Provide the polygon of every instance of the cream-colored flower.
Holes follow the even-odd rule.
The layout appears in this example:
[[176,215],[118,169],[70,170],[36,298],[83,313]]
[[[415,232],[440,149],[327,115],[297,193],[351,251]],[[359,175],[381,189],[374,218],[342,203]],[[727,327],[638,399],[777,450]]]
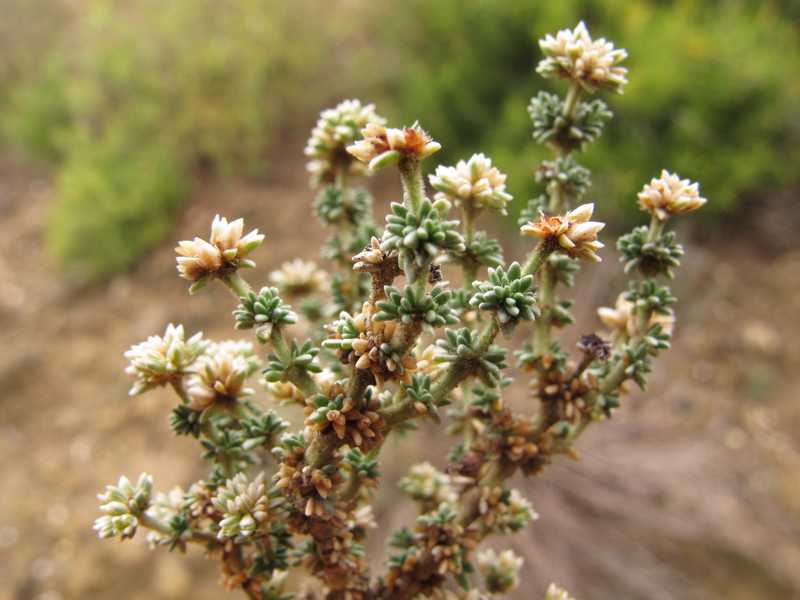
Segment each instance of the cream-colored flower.
[[244,219],[239,219],[229,222],[224,218],[216,215],[212,223],[210,241],[195,237],[193,240],[180,241],[175,249],[177,255],[177,268],[181,277],[193,282],[198,282],[223,270],[255,266],[253,262],[245,258],[248,254],[262,243],[265,237],[256,229],[243,236]]
[[[636,334],[637,325],[634,316],[634,304],[626,299],[623,293],[618,296],[614,308],[608,307],[601,307],[597,309],[597,313],[600,319],[615,337],[622,335],[630,337]],[[662,331],[668,335],[672,335],[674,327],[675,319],[674,313],[670,310],[669,314],[653,313],[650,320],[649,326],[661,325]]]
[[363,139],[347,147],[348,152],[362,162],[369,165],[371,170],[377,168],[398,158],[402,155],[413,156],[421,160],[431,155],[441,149],[441,145],[435,141],[416,123],[410,127],[398,129],[385,127],[381,124],[375,123],[370,123],[362,131]]
[[329,285],[329,279],[327,273],[318,267],[314,261],[305,261],[298,258],[283,264],[279,270],[273,271],[270,275],[270,279],[280,291],[288,296],[302,296],[321,293],[327,290]]
[[476,206],[496,210],[502,214],[506,214],[506,206],[512,200],[512,196],[506,192],[506,176],[493,166],[491,159],[482,154],[475,154],[467,161],[460,160],[455,166],[441,166],[437,167],[435,174],[430,176],[430,183],[437,191],[436,200],[442,199],[458,203],[471,203]]
[[597,234],[605,227],[604,223],[589,220],[593,213],[594,205],[591,203],[580,206],[562,216],[549,217],[542,214],[537,222],[532,221],[521,227],[521,234],[536,237],[546,240],[551,239],[557,241],[561,249],[571,257],[596,262],[602,261],[595,252],[605,246],[597,240]]
[[219,344],[209,350],[198,362],[195,374],[188,378],[186,390],[189,400],[189,406],[195,410],[202,411],[213,405],[228,406],[235,402],[242,397],[253,394],[253,390],[244,386],[245,381],[257,366],[253,360],[241,351],[241,345],[234,342],[229,345]]
[[186,340],[183,325],[169,324],[163,336],[150,336],[147,340],[131,347],[124,355],[130,364],[124,371],[135,380],[129,392],[131,396],[140,394],[150,389],[179,381],[190,372],[192,366],[200,355],[205,351],[207,344],[202,338],[202,333],[198,333]]
[[363,165],[348,154],[346,148],[357,140],[361,130],[371,123],[379,125],[385,124],[385,119],[377,115],[373,104],[364,105],[357,99],[341,101],[335,108],[323,110],[307,143],[304,153],[311,159],[307,164],[307,170],[311,173],[314,183],[333,182],[339,170],[347,175],[363,175],[366,171]]
[[268,519],[270,510],[264,473],[262,471],[251,483],[244,473],[239,473],[229,480],[217,492],[212,501],[215,508],[223,513],[223,519],[219,522],[220,529],[217,535],[218,539],[239,538],[245,538],[250,537],[264,527]]
[[615,49],[613,43],[601,38],[593,41],[584,23],[580,22],[573,30],[566,29],[558,32],[555,36],[548,34],[538,42],[545,56],[538,66],[536,71],[545,78],[554,77],[569,78],[578,83],[589,92],[593,92],[600,88],[604,88],[621,93],[623,88],[627,83],[627,68],[618,65],[628,56],[624,49]]
[[140,517],[149,508],[152,493],[153,477],[143,472],[135,484],[122,475],[119,480],[117,485],[107,485],[105,493],[96,496],[101,501],[100,510],[105,514],[94,521],[94,528],[98,535],[102,539],[118,536],[123,539],[130,538],[134,536],[138,527]]
[[[168,523],[183,510],[186,498],[186,494],[181,487],[176,486],[167,492],[157,492],[153,500],[149,509],[149,513],[157,519],[164,523]],[[161,531],[150,530],[147,535],[147,541],[151,547],[167,542],[169,537]]]
[[569,595],[567,591],[553,583],[551,583],[546,593],[545,600],[575,600],[575,598]]
[[708,201],[699,195],[699,184],[686,179],[682,179],[676,174],[670,174],[667,170],[662,170],[660,177],[652,179],[650,183],[645,185],[643,189],[638,195],[638,204],[642,210],[650,213],[660,220],[666,220],[669,216],[681,214],[695,210],[703,206]]
[[519,581],[519,571],[524,561],[511,550],[505,550],[498,554],[492,549],[487,549],[478,553],[477,557],[478,567],[485,580],[487,590],[492,594],[505,594],[517,588]]

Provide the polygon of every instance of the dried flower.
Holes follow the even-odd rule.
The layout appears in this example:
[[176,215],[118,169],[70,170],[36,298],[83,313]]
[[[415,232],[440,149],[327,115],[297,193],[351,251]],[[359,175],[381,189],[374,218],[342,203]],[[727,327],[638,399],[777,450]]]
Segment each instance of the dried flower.
[[329,289],[329,279],[327,273],[318,267],[314,261],[306,261],[298,258],[283,264],[279,270],[273,271],[270,275],[270,279],[280,291],[288,296],[301,296],[321,293]]
[[251,267],[256,264],[245,258],[248,254],[262,243],[265,237],[256,229],[243,236],[244,221],[240,218],[230,222],[217,214],[212,222],[210,240],[206,241],[196,237],[192,240],[180,241],[175,250],[177,256],[177,268],[181,277],[194,283],[193,290],[210,277],[242,267]]
[[499,555],[492,549],[487,549],[477,554],[478,567],[485,580],[487,590],[493,594],[506,594],[516,589],[519,583],[519,571],[524,561],[511,550],[504,550]]
[[505,191],[506,176],[493,166],[491,159],[482,154],[475,154],[467,161],[460,160],[454,167],[441,166],[437,167],[435,174],[429,177],[431,185],[438,191],[435,197],[436,201],[442,199],[460,204],[465,203],[470,203],[477,207],[492,209],[497,211],[501,214],[506,214],[506,206],[514,198]]
[[426,158],[441,149],[441,145],[435,141],[416,123],[410,127],[405,127],[400,129],[384,127],[381,123],[370,123],[362,131],[363,139],[347,147],[348,152],[362,162],[368,164],[371,171],[396,160],[403,156],[410,156],[420,160]]
[[376,114],[374,104],[363,104],[357,99],[341,101],[335,108],[323,110],[310,136],[305,149],[305,155],[311,159],[307,164],[307,169],[311,174],[313,183],[317,184],[334,181],[337,173],[356,176],[365,174],[364,166],[360,162],[353,160],[346,148],[357,140],[361,131],[370,124],[384,125],[386,120]]
[[223,406],[229,406],[237,401],[241,397],[253,394],[254,390],[244,387],[245,380],[253,371],[257,367],[257,363],[248,359],[247,354],[242,352],[243,348],[235,342],[216,344],[200,360],[195,373],[188,379],[186,392],[189,399],[189,406],[195,410],[202,411],[214,405]]
[[546,240],[557,240],[558,244],[570,257],[597,262],[602,260],[595,252],[605,246],[597,240],[597,235],[606,225],[601,222],[590,221],[594,207],[594,203],[589,203],[580,206],[562,216],[555,216],[549,217],[542,214],[539,220],[522,226],[521,234],[536,237]]
[[593,40],[582,20],[573,30],[565,29],[558,32],[555,36],[548,34],[538,42],[545,57],[538,65],[537,72],[545,78],[560,77],[571,79],[590,92],[595,92],[599,87],[622,93],[623,86],[627,84],[627,68],[618,65],[628,56],[624,49],[615,49],[613,44],[603,38]]
[[667,170],[662,170],[660,177],[652,179],[650,183],[645,185],[643,189],[638,195],[638,202],[641,209],[651,214],[661,221],[665,220],[670,216],[683,214],[698,209],[708,201],[699,195],[699,184],[690,182],[687,178],[682,180],[677,174],[670,174]]
[[205,349],[207,344],[202,338],[202,333],[198,333],[186,340],[183,326],[169,324],[163,336],[151,336],[145,341],[131,347],[124,355],[130,363],[125,372],[135,379],[128,393],[132,396],[137,395],[156,387],[178,382],[190,372],[192,366]]
[[269,516],[270,509],[264,473],[262,471],[251,483],[244,473],[238,473],[218,490],[212,501],[215,508],[223,514],[223,519],[219,522],[220,529],[217,535],[219,539],[236,538],[246,538],[252,536],[258,531],[263,529]]
[[102,503],[99,509],[106,514],[94,521],[94,527],[100,538],[109,538],[118,536],[123,539],[130,538],[134,536],[138,527],[140,517],[150,505],[153,481],[153,477],[143,472],[135,485],[122,475],[116,486],[110,485],[106,487],[106,492],[97,496]]

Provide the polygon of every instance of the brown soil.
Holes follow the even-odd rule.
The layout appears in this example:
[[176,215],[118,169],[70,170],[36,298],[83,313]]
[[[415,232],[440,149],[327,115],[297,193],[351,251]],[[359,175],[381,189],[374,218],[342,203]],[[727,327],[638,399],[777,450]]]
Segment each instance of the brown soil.
[[[761,207],[763,228],[754,229],[752,216],[687,248],[690,257],[677,282],[679,324],[672,348],[658,364],[648,394],[634,393],[611,422],[597,425],[580,441],[581,462],[558,462],[537,479],[517,481],[542,518],[507,542],[525,557],[524,588],[515,598],[540,598],[551,579],[568,588],[580,599],[800,598],[800,419],[797,385],[800,381],[800,251],[774,242],[797,236],[782,216],[796,217],[792,197]],[[215,566],[190,549],[189,556],[149,551],[143,542],[111,543],[97,541],[90,526],[97,513],[94,495],[120,474],[153,473],[160,490],[187,483],[205,473],[196,445],[170,435],[167,418],[173,399],[165,392],[128,399],[122,351],[172,321],[214,337],[230,337],[228,313],[233,303],[224,290],[211,287],[191,299],[174,271],[171,243],[164,243],[131,272],[102,285],[83,287],[63,275],[43,250],[42,228],[51,188],[48,178],[6,157],[0,161],[0,378],[3,389],[0,439],[0,600],[95,598],[220,598]],[[278,180],[211,182],[199,188],[172,238],[181,239],[205,230],[215,212],[242,217],[269,236],[250,280],[265,281],[267,272],[295,254],[313,258],[324,233],[311,217],[304,176],[295,164]],[[398,503],[392,483],[408,465],[398,457],[417,454],[420,447],[445,449],[447,443],[437,431],[426,429],[430,444],[408,439],[390,445],[382,466],[387,483],[376,504],[381,526],[368,550],[377,565],[384,557],[385,532],[413,519],[412,507]],[[618,264],[609,258],[598,269],[587,269],[577,293],[584,307],[612,301],[621,283]],[[578,325],[565,334],[569,340],[598,326],[589,308],[578,310]],[[442,452],[419,456],[442,466]],[[512,239],[513,250],[522,253],[521,242]]]

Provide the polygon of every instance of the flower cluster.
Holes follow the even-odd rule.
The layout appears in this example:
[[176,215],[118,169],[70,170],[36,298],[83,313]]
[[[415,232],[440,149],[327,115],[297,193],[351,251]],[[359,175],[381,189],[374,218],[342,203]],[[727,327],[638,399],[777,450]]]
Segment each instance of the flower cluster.
[[545,57],[538,65],[537,72],[544,77],[564,77],[572,80],[591,92],[603,88],[621,93],[623,88],[627,83],[627,68],[618,65],[628,56],[624,49],[615,49],[613,44],[602,38],[593,41],[584,23],[580,22],[573,30],[565,29],[558,32],[555,36],[548,34],[538,42]]
[[242,473],[238,473],[223,486],[219,488],[212,500],[213,506],[224,516],[220,522],[218,535],[219,539],[240,538],[247,538],[256,535],[259,531],[263,531],[270,515],[270,503],[267,495],[264,474],[259,474],[253,481],[249,481],[246,475]]
[[133,537],[137,530],[140,518],[149,507],[152,491],[153,479],[150,475],[142,473],[135,485],[123,475],[116,486],[110,485],[106,487],[106,492],[97,496],[101,502],[100,510],[105,514],[94,522],[94,527],[100,538],[119,537],[123,539]]
[[338,172],[347,175],[364,175],[363,166],[358,162],[352,160],[346,149],[350,145],[358,138],[361,130],[370,125],[381,126],[386,120],[376,114],[374,104],[363,104],[357,99],[341,101],[336,107],[322,111],[305,148],[305,155],[311,159],[306,166],[315,184],[334,182]]
[[246,257],[263,242],[265,237],[256,229],[243,236],[244,219],[237,219],[229,223],[226,219],[217,215],[212,222],[210,239],[207,241],[197,237],[192,240],[180,241],[175,249],[177,255],[177,268],[181,277],[193,283],[189,291],[195,291],[205,284],[209,278],[226,274],[242,267],[251,267],[256,265]]
[[402,157],[409,157],[419,161],[437,152],[441,149],[441,145],[435,141],[416,123],[410,127],[397,128],[387,128],[377,123],[370,123],[362,131],[363,139],[347,147],[347,151],[361,162],[369,165],[370,170],[374,170],[398,161]]
[[519,571],[524,561],[511,550],[505,550],[498,554],[492,549],[487,549],[477,555],[479,569],[485,580],[487,590],[493,594],[506,594],[517,588],[519,583]]
[[602,259],[595,252],[605,246],[597,240],[597,234],[605,227],[605,223],[590,220],[594,210],[594,204],[590,203],[579,206],[562,216],[550,216],[542,215],[538,221],[528,223],[521,228],[521,234],[536,237],[546,241],[555,241],[561,249],[571,257],[589,261],[598,262]]
[[469,203],[479,208],[485,208],[497,211],[501,214],[506,214],[506,207],[512,199],[511,195],[506,192],[506,175],[500,172],[497,168],[492,166],[492,161],[483,154],[475,154],[466,162],[462,160],[455,165],[450,167],[442,166],[437,167],[435,174],[430,176],[430,183],[437,191],[435,199],[443,199],[458,204]]
[[177,382],[190,373],[193,365],[200,355],[205,352],[207,343],[202,339],[202,333],[198,333],[186,340],[184,326],[169,324],[163,336],[151,336],[145,341],[131,347],[124,355],[129,362],[126,373],[135,379],[129,392],[131,396],[139,395],[153,388]]
[[706,203],[706,199],[699,195],[699,184],[691,182],[687,179],[682,179],[676,174],[671,174],[666,170],[662,170],[660,177],[651,180],[638,195],[639,206],[644,211],[648,212],[656,218],[662,221],[671,216],[683,214],[698,209]]
[[247,356],[252,352],[250,344],[243,346],[233,343],[231,344],[218,344],[199,360],[195,373],[187,379],[186,391],[189,407],[197,411],[202,411],[211,407],[230,408],[239,400],[254,393],[253,389],[245,387],[245,382],[259,364]]

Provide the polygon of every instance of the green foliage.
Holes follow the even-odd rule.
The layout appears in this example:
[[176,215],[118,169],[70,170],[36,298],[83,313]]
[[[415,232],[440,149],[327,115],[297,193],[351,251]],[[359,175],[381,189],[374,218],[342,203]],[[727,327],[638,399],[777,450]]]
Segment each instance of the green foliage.
[[131,148],[125,140],[114,137],[97,142],[85,138],[74,144],[70,156],[58,177],[56,197],[48,225],[48,242],[55,253],[68,265],[79,265],[90,275],[104,275],[128,267],[145,251],[161,240],[170,229],[174,215],[184,197],[186,189],[182,171],[172,155],[157,141],[142,141]]
[[[53,223],[56,256],[94,276],[105,275],[128,265],[169,230],[178,204],[176,190],[188,187],[188,174],[198,168],[224,173],[260,173],[266,168],[265,154],[279,126],[307,124],[318,99],[307,96],[305,83],[323,65],[324,34],[338,30],[327,19],[305,19],[302,15],[310,0],[291,5],[275,0],[250,0],[220,5],[212,0],[130,0],[88,3],[72,18],[52,16],[63,29],[71,23],[70,36],[55,36],[33,54],[41,55],[36,62],[23,55],[21,42],[11,47],[14,71],[6,73],[0,64],[0,84],[14,83],[9,92],[0,92],[2,134],[13,144],[35,157],[54,163],[59,170],[56,208]],[[75,234],[105,231],[119,243],[86,244],[84,236],[67,239]],[[40,18],[20,0],[10,0],[22,24]],[[114,200],[115,208],[92,209],[100,197]],[[15,39],[0,28],[0,44]],[[131,231],[117,231],[123,220]],[[31,6],[45,4],[44,0],[30,0]]]
[[[515,198],[529,198],[532,168],[547,156],[533,141],[531,119],[522,108],[535,95],[540,83],[532,74],[541,55],[530,43],[548,33],[585,19],[591,31],[598,32],[629,51],[630,82],[622,96],[614,98],[615,118],[608,123],[605,136],[586,153],[585,162],[597,175],[598,200],[605,214],[610,206],[622,207],[628,216],[635,213],[635,193],[664,166],[689,178],[702,180],[710,211],[727,210],[746,191],[799,180],[800,172],[795,167],[800,156],[800,82],[786,76],[800,69],[800,51],[791,2],[749,2],[742,0],[698,2],[683,1],[565,0],[558,2],[459,0],[409,0],[395,16],[406,52],[397,103],[409,110],[406,120],[423,113],[430,133],[445,144],[439,160],[446,164],[479,148],[486,150],[509,176],[509,188]],[[414,23],[403,26],[403,15],[413,15]],[[486,127],[486,115],[492,115],[492,127]],[[547,127],[536,128],[542,136]]]

